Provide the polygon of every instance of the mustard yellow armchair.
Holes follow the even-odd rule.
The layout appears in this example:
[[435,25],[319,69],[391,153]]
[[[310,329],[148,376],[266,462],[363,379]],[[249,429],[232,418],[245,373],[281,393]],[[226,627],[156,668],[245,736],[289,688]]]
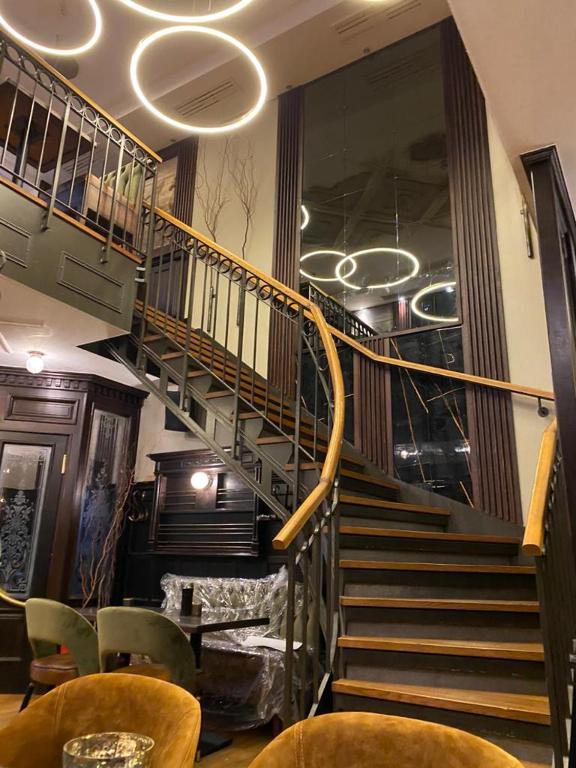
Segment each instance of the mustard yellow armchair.
[[201,721],[199,701],[182,688],[160,680],[135,675],[113,674],[97,674],[76,679],[60,686],[34,702],[0,732],[0,765],[5,768],[61,768],[63,746],[70,739],[91,733],[115,731],[136,732],[150,737],[155,741],[152,768],[192,768],[197,750]]
[[345,713],[326,715],[299,722],[276,738],[252,763],[250,768],[523,768],[517,760],[492,744],[470,734],[444,726],[411,719],[367,713]]

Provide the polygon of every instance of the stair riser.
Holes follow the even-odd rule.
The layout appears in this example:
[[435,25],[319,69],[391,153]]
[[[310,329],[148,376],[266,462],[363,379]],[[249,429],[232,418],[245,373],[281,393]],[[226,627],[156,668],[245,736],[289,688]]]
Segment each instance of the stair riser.
[[481,599],[534,600],[536,591],[534,576],[528,575],[436,572],[418,571],[354,570],[343,569],[344,595],[374,597],[455,599]]
[[350,679],[393,684],[402,684],[512,693],[543,696],[547,694],[543,662],[530,662],[485,658],[449,656],[438,654],[424,654],[340,648],[346,677]]
[[427,539],[414,539],[357,535],[340,533],[340,547],[360,550],[395,550],[420,551],[436,553],[455,553],[459,555],[486,556],[496,556],[508,559],[515,558],[518,553],[519,546],[515,544],[484,542],[473,542]]
[[492,612],[397,609],[359,608],[347,606],[343,608],[344,614],[344,634],[358,636],[426,638],[453,640],[491,640],[496,641],[541,642],[541,634],[538,614]]
[[498,565],[511,565],[516,563],[510,556],[486,553],[463,553],[453,549],[442,552],[441,550],[432,550],[426,547],[419,548],[415,545],[408,547],[404,545],[396,547],[389,545],[380,549],[360,548],[349,548],[348,542],[351,537],[342,537],[340,545],[340,551],[342,559],[393,562],[432,562],[439,559],[445,563],[465,564],[476,563],[485,565],[489,564]]
[[[524,759],[534,760],[546,750],[550,742],[550,728],[545,725],[505,719],[498,717],[488,717],[465,712],[456,712],[449,710],[417,705],[406,704],[335,693],[334,698],[334,711],[365,711],[412,718],[439,723],[474,733],[482,737],[499,742],[503,739],[521,739]],[[514,753],[512,740],[510,751]]]
[[342,476],[340,482],[341,491],[354,495],[361,495],[383,500],[395,501],[399,501],[399,494],[397,490],[384,488],[386,487],[372,485],[369,480],[363,481]]
[[441,531],[445,529],[450,518],[404,510],[383,509],[374,509],[346,504],[340,504],[341,524],[358,526],[384,528],[401,528],[405,530],[426,530]]

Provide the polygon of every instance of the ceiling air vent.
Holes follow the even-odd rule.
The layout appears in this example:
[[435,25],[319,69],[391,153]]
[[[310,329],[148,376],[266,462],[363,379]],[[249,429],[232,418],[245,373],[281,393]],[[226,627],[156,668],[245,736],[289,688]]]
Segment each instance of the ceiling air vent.
[[351,15],[341,20],[333,25],[333,29],[339,37],[343,39],[363,33],[377,24],[386,21],[390,21],[415,10],[422,6],[423,0],[400,0],[384,6],[377,4],[369,8],[366,8]]
[[204,111],[220,104],[229,99],[239,91],[238,86],[233,80],[229,79],[220,83],[214,87],[192,98],[186,100],[176,106],[176,111],[182,116],[186,118],[190,118]]

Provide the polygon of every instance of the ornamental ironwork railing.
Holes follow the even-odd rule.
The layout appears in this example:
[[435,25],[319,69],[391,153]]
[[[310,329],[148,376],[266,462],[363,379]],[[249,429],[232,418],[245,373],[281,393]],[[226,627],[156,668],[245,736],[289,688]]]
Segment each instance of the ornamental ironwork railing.
[[68,217],[77,224],[87,228],[102,240],[102,262],[107,261],[112,246],[143,257],[148,245],[143,241],[143,211],[146,198],[153,200],[158,156],[50,66],[4,35],[0,33],[0,109],[2,113],[0,124],[0,180],[34,197],[45,209],[43,226],[48,229],[53,215]]

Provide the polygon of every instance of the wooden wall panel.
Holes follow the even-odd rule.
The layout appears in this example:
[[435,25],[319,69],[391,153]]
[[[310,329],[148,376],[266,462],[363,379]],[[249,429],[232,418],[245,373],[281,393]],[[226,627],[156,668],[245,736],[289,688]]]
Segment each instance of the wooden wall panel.
[[[386,366],[373,362],[361,355],[354,354],[354,444],[369,460],[388,474],[393,474],[392,449],[392,440],[389,403],[390,389],[388,384],[389,372]],[[375,352],[382,355],[388,354],[385,338],[378,338],[364,341],[364,345]]]
[[[456,259],[459,267],[461,300],[463,316],[465,370],[469,373],[509,381],[509,376],[489,150],[485,101],[454,21],[450,19],[443,23],[443,40],[446,106],[453,234]],[[506,520],[521,521],[521,512],[511,395],[471,387],[468,400],[468,411],[473,457],[473,483],[475,504],[489,513]]]
[[[273,272],[273,276],[294,289],[299,290],[299,275],[302,167],[303,111],[303,89],[296,89],[279,97],[278,124],[277,163],[277,189]],[[295,351],[289,335],[288,325],[272,312],[270,326],[269,359],[269,379],[274,385],[283,386],[286,381],[286,361],[291,358],[295,367]],[[293,369],[288,372],[289,380],[294,380]]]

